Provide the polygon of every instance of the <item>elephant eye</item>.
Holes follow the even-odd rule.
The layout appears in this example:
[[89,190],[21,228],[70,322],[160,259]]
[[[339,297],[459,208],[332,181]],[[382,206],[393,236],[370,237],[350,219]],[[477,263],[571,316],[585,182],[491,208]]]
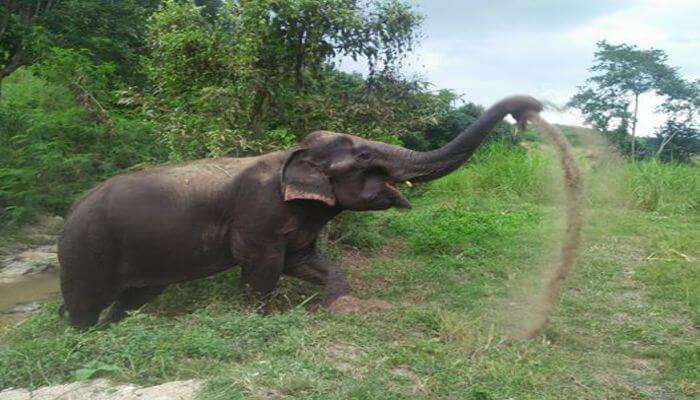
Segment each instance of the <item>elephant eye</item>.
[[361,151],[357,156],[358,159],[364,161],[365,161],[369,160],[371,156],[369,152],[365,151]]

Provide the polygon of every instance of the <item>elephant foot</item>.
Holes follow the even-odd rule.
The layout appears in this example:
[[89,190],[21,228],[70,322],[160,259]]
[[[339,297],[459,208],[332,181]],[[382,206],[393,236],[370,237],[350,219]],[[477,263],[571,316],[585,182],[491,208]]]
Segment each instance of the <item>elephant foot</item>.
[[340,314],[365,314],[375,312],[380,312],[385,311],[391,308],[391,304],[385,301],[377,299],[362,300],[350,295],[345,295],[340,297],[339,297],[333,301],[326,307],[329,312]]

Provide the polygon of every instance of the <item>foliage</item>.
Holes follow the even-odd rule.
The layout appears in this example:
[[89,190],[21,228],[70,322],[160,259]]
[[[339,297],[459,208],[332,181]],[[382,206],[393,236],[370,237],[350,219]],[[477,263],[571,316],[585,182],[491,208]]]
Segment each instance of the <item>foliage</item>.
[[[145,104],[162,128],[163,140],[173,158],[192,158],[210,155],[259,153],[278,146],[269,132],[282,127],[299,137],[313,129],[332,129],[336,126],[349,127],[353,115],[339,115],[337,111],[369,94],[370,99],[388,100],[390,93],[400,93],[398,100],[423,96],[420,86],[394,77],[392,68],[411,47],[420,18],[403,2],[391,0],[362,3],[352,0],[296,0],[287,2],[267,1],[246,1],[219,6],[213,15],[188,2],[166,1],[162,9],[154,15],[150,25],[151,51],[145,59],[144,65],[154,90],[145,96]],[[359,77],[344,77],[332,68],[331,61],[341,55],[366,58],[372,70],[372,79],[367,82]],[[410,105],[396,101],[376,108],[384,115],[401,110],[403,118],[412,118]],[[371,119],[361,129],[372,130]],[[386,123],[383,135],[387,135]]]
[[641,95],[652,91],[668,98],[662,110],[676,115],[682,110],[688,110],[688,104],[697,104],[698,98],[697,89],[680,77],[676,69],[667,65],[668,57],[664,51],[658,49],[642,50],[633,45],[621,44],[615,45],[602,41],[597,43],[598,49],[595,53],[595,64],[589,69],[593,74],[572,98],[568,105],[577,108],[581,111],[587,122],[602,132],[607,134],[610,140],[626,153],[630,154],[633,158],[644,155],[644,149],[637,146],[636,130],[638,118],[639,99]]
[[133,81],[138,78],[139,70],[133,68],[145,46],[145,20],[158,6],[160,0],[132,0],[114,1],[92,0],[39,0],[35,1],[19,0],[6,0],[0,6],[0,81],[20,67],[31,65],[44,59],[56,47],[84,51],[95,64],[113,63],[121,77]]
[[[29,71],[20,70],[6,80],[5,90],[0,105],[0,201],[0,219],[7,220],[23,221],[29,218],[38,210],[62,214],[79,194],[95,183],[119,171],[135,164],[163,159],[153,141],[152,126],[148,123],[115,117],[115,132],[111,133],[105,125],[96,120],[92,114],[77,102],[74,94],[67,86],[51,82]],[[84,71],[95,78],[94,86],[98,87],[104,76],[99,73],[99,68]],[[42,75],[53,76],[58,73],[53,64],[48,63]],[[62,52],[59,56],[74,59]]]
[[[467,103],[454,109],[448,109],[444,116],[439,120],[419,131],[410,132],[402,138],[405,144],[409,148],[423,151],[437,148],[444,145],[454,138],[479,118],[484,111],[483,107],[473,103]],[[520,138],[512,133],[513,131],[511,126],[505,122],[501,122],[493,129],[493,133],[486,140],[495,140],[506,141],[511,144],[517,143]],[[440,98],[447,102],[453,102],[457,100],[453,93],[446,91],[441,91]]]
[[41,24],[46,17],[52,13],[55,7],[55,3],[49,0],[45,1],[7,0],[0,3],[0,85],[4,78],[22,66],[27,64],[37,57],[38,50],[41,46],[43,29]]
[[659,128],[656,133],[656,141],[654,141],[655,155],[665,161],[674,160],[685,162],[690,161],[694,155],[700,153],[700,80],[693,82],[688,82],[684,80],[673,80],[664,83],[664,92],[668,94],[668,98],[659,108],[669,116],[665,125]]
[[652,140],[650,144],[656,152],[656,154],[662,161],[669,161],[690,162],[696,154],[700,154],[700,126],[693,126],[687,123],[668,120],[665,125],[659,128],[656,133],[656,137]]

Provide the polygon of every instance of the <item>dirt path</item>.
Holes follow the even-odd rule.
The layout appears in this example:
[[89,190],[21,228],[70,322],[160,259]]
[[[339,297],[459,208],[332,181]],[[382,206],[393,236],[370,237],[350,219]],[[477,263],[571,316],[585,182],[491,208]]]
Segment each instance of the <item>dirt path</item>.
[[[620,188],[624,176],[621,171],[621,160],[600,138],[588,137],[584,145],[595,158],[590,160],[585,174],[599,187],[588,187],[589,196],[604,196],[607,207],[590,210],[589,221],[584,234],[585,245],[581,253],[578,267],[566,292],[566,304],[558,317],[559,327],[571,337],[578,338],[574,343],[566,343],[568,352],[587,361],[591,368],[591,380],[605,386],[617,398],[677,399],[680,394],[691,397],[698,394],[696,386],[675,387],[671,379],[668,350],[699,340],[691,319],[682,311],[683,305],[666,302],[654,297],[641,278],[645,271],[661,267],[654,253],[656,248],[665,246],[677,232],[669,230],[660,235],[661,230],[668,229],[678,222],[669,223],[669,228],[664,228],[650,215],[630,208]],[[692,257],[682,258],[669,252],[663,260],[677,259],[692,268]],[[584,393],[592,388],[586,384],[578,382]]]

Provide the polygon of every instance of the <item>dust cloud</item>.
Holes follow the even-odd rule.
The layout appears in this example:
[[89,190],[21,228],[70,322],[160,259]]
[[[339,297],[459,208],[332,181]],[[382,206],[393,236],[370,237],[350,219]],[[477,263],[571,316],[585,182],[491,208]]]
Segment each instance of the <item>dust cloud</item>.
[[528,319],[517,334],[520,338],[531,339],[538,337],[548,325],[550,315],[554,312],[556,303],[562,284],[569,274],[576,260],[581,239],[581,231],[584,219],[582,210],[583,188],[581,173],[572,153],[571,145],[559,129],[551,125],[536,113],[528,113],[527,118],[537,129],[553,146],[556,151],[563,176],[563,182],[565,191],[566,227],[562,245],[556,267],[549,276],[547,281],[531,308]]

